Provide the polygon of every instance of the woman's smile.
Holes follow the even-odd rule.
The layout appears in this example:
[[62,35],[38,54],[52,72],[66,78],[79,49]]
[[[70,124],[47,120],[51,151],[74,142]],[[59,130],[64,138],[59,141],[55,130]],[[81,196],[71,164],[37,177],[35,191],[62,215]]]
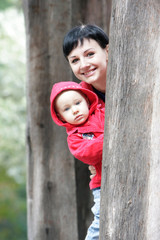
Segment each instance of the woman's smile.
[[85,77],[89,77],[93,75],[95,72],[96,68],[95,68],[93,69],[92,69],[83,73],[85,76]]

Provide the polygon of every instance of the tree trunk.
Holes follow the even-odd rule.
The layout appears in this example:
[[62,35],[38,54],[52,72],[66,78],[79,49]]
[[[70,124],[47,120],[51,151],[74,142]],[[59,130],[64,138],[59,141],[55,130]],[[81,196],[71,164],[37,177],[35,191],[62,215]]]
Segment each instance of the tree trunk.
[[78,25],[82,23],[83,24],[95,24],[99,26],[104,29],[104,30],[109,36],[109,28],[110,22],[111,8],[112,0],[104,0],[98,1],[100,0],[91,0],[93,1],[87,0],[83,0],[75,1],[73,0],[72,3],[72,26]]
[[112,0],[102,0],[103,5],[102,6],[102,10],[103,22],[103,26],[102,24],[103,29],[109,37],[110,27],[110,20],[111,14]]
[[159,199],[160,193],[160,130],[159,126],[160,118],[160,11],[160,2],[157,0],[137,0],[119,1],[113,0],[112,5],[111,23],[110,34],[109,59],[107,80],[106,103],[106,113],[102,181],[101,207],[100,240],[144,240],[160,240],[160,203]]
[[[27,78],[27,146],[28,176],[27,191],[28,213],[28,240],[53,240],[53,238],[57,240],[83,240],[92,217],[90,210],[91,206],[91,193],[89,189],[89,174],[87,166],[76,160],[74,160],[68,150],[65,130],[61,127],[56,126],[51,119],[49,107],[49,97],[53,83],[60,81],[72,80],[73,77],[69,66],[62,53],[62,44],[64,35],[71,27],[81,23],[94,23],[101,26],[105,25],[104,14],[101,15],[102,8],[102,2],[95,0],[93,5],[88,1],[75,1],[69,0],[65,1],[33,0],[23,0],[24,5],[25,25],[26,23],[28,75]],[[94,18],[92,16],[94,10]]]
[[60,240],[73,240],[78,239],[77,230],[77,212],[76,199],[75,174],[74,159],[69,152],[67,146],[65,129],[54,125],[50,115],[49,105],[50,106],[49,100],[52,84],[60,80],[63,81],[71,79],[71,72],[65,70],[65,60],[62,54],[62,41],[64,33],[70,28],[70,1],[40,1],[26,0],[24,3],[24,9],[26,25],[27,45],[28,76],[27,91],[28,113],[27,141],[28,149],[28,185],[27,189],[28,201],[28,240],[42,240],[46,239],[51,240],[55,239]]

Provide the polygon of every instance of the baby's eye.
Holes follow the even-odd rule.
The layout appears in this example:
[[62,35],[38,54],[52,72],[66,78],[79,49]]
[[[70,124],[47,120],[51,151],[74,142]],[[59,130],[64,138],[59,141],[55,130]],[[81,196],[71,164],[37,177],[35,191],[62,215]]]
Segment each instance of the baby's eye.
[[67,107],[63,110],[66,111],[70,110],[69,109],[69,107]]
[[77,100],[76,105],[78,105],[82,102],[80,101],[78,101]]

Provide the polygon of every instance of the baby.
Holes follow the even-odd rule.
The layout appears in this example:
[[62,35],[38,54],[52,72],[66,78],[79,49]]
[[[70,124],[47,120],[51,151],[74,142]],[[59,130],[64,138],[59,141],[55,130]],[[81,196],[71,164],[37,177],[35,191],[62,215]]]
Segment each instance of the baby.
[[50,98],[51,106],[50,105],[51,115],[53,120],[57,125],[65,127],[68,135],[67,140],[70,151],[74,156],[76,158],[80,160],[86,164],[94,166],[96,170],[96,176],[91,179],[90,184],[90,189],[92,190],[95,204],[92,210],[95,216],[94,220],[88,230],[87,236],[92,232],[92,235],[99,237],[99,222],[100,200],[101,175],[102,155],[103,146],[104,126],[104,119],[105,115],[104,102],[98,99],[97,95],[93,92],[87,89],[83,88],[80,84],[73,82],[61,82],[54,84],[52,89]]

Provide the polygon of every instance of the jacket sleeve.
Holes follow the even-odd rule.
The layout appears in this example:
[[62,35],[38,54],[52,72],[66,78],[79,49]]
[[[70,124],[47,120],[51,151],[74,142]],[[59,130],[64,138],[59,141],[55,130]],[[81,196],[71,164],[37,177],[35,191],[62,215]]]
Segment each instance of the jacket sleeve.
[[70,136],[68,136],[67,140],[68,142],[68,146],[70,150],[70,151],[74,156],[76,158],[87,164],[92,165],[96,165],[99,161],[103,160],[102,159],[103,142],[104,134],[101,134],[96,138],[91,139],[93,140],[85,139],[81,138],[83,137],[76,135],[78,134],[74,134]]

